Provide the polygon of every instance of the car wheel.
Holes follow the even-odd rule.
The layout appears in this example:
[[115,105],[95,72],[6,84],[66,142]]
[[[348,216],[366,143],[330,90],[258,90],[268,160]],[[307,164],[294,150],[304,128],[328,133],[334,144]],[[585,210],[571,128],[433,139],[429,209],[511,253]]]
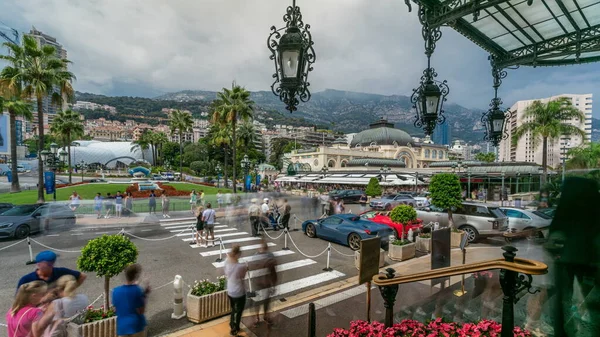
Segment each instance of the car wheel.
[[311,238],[315,238],[316,236],[316,229],[314,225],[315,224],[308,224],[306,227],[306,231],[305,231],[307,236]]
[[361,239],[359,235],[355,233],[353,233],[349,235],[348,240],[348,245],[352,250],[356,251],[360,249],[360,245]]
[[[543,239],[544,237],[540,229],[534,233],[530,235],[526,236],[528,240]],[[534,227],[528,227],[524,229],[524,231],[533,230],[537,229]]]
[[464,231],[465,231],[469,243],[476,241],[479,237],[479,235],[476,229],[473,227],[469,225],[466,225],[459,228],[460,229]]
[[30,233],[30,229],[28,225],[21,225],[17,227],[15,231],[15,238],[20,239],[27,237]]

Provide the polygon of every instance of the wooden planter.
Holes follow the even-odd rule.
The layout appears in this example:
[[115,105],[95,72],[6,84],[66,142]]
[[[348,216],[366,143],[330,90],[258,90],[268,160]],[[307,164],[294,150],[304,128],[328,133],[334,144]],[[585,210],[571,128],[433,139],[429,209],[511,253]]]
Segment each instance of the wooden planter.
[[191,289],[187,296],[187,304],[186,302],[188,320],[195,323],[200,323],[211,319],[229,314],[231,311],[229,299],[226,290],[211,294],[198,297],[191,294]]
[[415,243],[410,243],[401,246],[390,244],[389,247],[389,257],[393,260],[398,261],[402,261],[410,259],[415,257],[416,247]]
[[75,323],[69,323],[67,326],[67,333],[68,337],[117,337],[116,328],[116,319],[118,318],[115,316],[106,319],[89,323],[85,323],[80,325]]
[[427,252],[427,253],[431,252],[431,238],[422,238],[419,236],[417,236],[416,241],[416,250],[422,252]]
[[[384,249],[380,249],[379,262],[379,268],[383,267],[385,262],[385,251]],[[355,266],[358,270],[359,269],[360,263],[360,250],[356,251],[355,252]]]
[[456,248],[460,247],[460,244],[464,235],[466,235],[464,231],[459,231],[461,232],[451,232],[451,246],[452,248]]

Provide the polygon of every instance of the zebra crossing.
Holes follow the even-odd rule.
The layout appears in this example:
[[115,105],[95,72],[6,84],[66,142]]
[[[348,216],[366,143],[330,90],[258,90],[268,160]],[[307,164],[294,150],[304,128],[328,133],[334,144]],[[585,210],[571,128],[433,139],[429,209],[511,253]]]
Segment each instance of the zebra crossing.
[[[188,244],[194,240],[196,218],[191,217],[172,219],[159,219],[161,228],[182,241],[191,248],[200,250],[198,254],[201,259],[210,259],[212,266],[218,269],[224,267],[224,261],[214,260],[231,251],[231,245],[238,244],[243,252],[247,252],[238,260],[242,263],[258,265],[267,257],[262,254],[255,254],[261,247],[261,238],[252,236],[249,232],[221,223],[215,225],[215,238],[221,238],[224,249],[220,250],[218,241],[214,246],[204,247],[194,244]],[[264,300],[270,294],[274,296],[283,296],[290,293],[316,286],[338,279],[343,278],[345,274],[335,270],[322,272],[321,268],[317,267],[318,262],[311,258],[307,258],[299,252],[292,249],[286,250],[278,250],[274,247],[281,246],[283,239],[272,242],[267,239],[267,245],[271,248],[271,252],[279,262],[275,271],[279,274],[288,272],[283,282],[270,289],[261,289],[256,291],[253,300],[258,301]],[[269,271],[265,268],[250,270],[246,278],[250,280],[266,275]],[[295,275],[294,279],[290,280],[288,275]]]

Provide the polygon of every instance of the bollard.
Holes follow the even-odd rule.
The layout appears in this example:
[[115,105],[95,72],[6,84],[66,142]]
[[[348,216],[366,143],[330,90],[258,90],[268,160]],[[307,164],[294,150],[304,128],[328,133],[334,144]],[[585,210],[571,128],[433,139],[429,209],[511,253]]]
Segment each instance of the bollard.
[[220,237],[218,238],[219,242],[219,256],[216,260],[216,262],[222,262],[223,260],[222,255],[222,251],[224,247],[222,240],[222,237]]
[[[191,233],[191,239],[193,243],[195,240],[195,234],[193,226],[191,229],[190,227]],[[196,242],[196,245],[198,245],[198,242]]]
[[286,227],[284,230],[284,248],[283,246],[282,250],[289,250],[288,246],[287,245],[287,235],[289,235],[289,233]]
[[308,337],[316,337],[316,311],[315,304],[313,303],[309,303],[308,324]]
[[186,312],[183,308],[183,281],[181,275],[176,275],[173,283],[174,287],[174,311],[172,314],[172,319],[180,319],[186,316]]
[[292,231],[299,231],[298,227],[297,226],[297,221],[298,219],[296,215],[294,213],[294,229],[293,227]]
[[36,263],[34,259],[33,260],[33,256],[31,244],[30,238],[28,235],[27,240],[28,245],[30,260],[25,264],[28,265],[34,264]]
[[329,243],[327,249],[327,259],[326,268],[323,269],[323,271],[331,271],[334,269],[330,268],[330,257],[331,247],[331,243]]

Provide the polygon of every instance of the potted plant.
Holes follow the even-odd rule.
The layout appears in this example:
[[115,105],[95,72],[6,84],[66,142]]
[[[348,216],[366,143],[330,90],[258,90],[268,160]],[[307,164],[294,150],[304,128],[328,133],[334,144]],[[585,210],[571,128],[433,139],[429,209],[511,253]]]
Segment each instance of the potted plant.
[[104,277],[104,305],[99,309],[88,308],[80,320],[69,323],[68,329],[79,336],[86,337],[116,337],[116,317],[110,305],[110,279],[119,274],[129,265],[137,262],[138,251],[136,246],[126,237],[119,234],[113,235],[105,235],[89,241],[82,251],[80,256],[77,261],[77,265],[80,270],[86,272],[95,272],[97,277]]
[[454,227],[452,227],[451,230],[451,247],[453,248],[459,248],[463,238],[466,234],[465,232]]
[[231,312],[231,309],[226,289],[226,279],[223,277],[219,277],[216,282],[211,282],[208,280],[195,281],[187,296],[187,302],[186,306],[187,310],[187,316],[189,320],[195,323],[199,323],[218,317],[225,315]]
[[417,222],[417,214],[416,210],[412,207],[408,205],[400,204],[393,209],[390,213],[390,219],[394,222],[402,225],[403,233],[398,233],[400,238],[403,238],[407,235],[404,233],[404,229],[410,224]]
[[[434,205],[447,211],[448,217],[448,226],[454,230],[453,210],[462,205],[462,193],[459,179],[457,175],[449,173],[441,173],[433,176],[430,181],[429,189],[431,197],[431,203]],[[460,245],[460,237],[459,240],[458,238]]]
[[431,250],[431,233],[421,233],[417,236],[416,241],[416,250],[429,253]]

